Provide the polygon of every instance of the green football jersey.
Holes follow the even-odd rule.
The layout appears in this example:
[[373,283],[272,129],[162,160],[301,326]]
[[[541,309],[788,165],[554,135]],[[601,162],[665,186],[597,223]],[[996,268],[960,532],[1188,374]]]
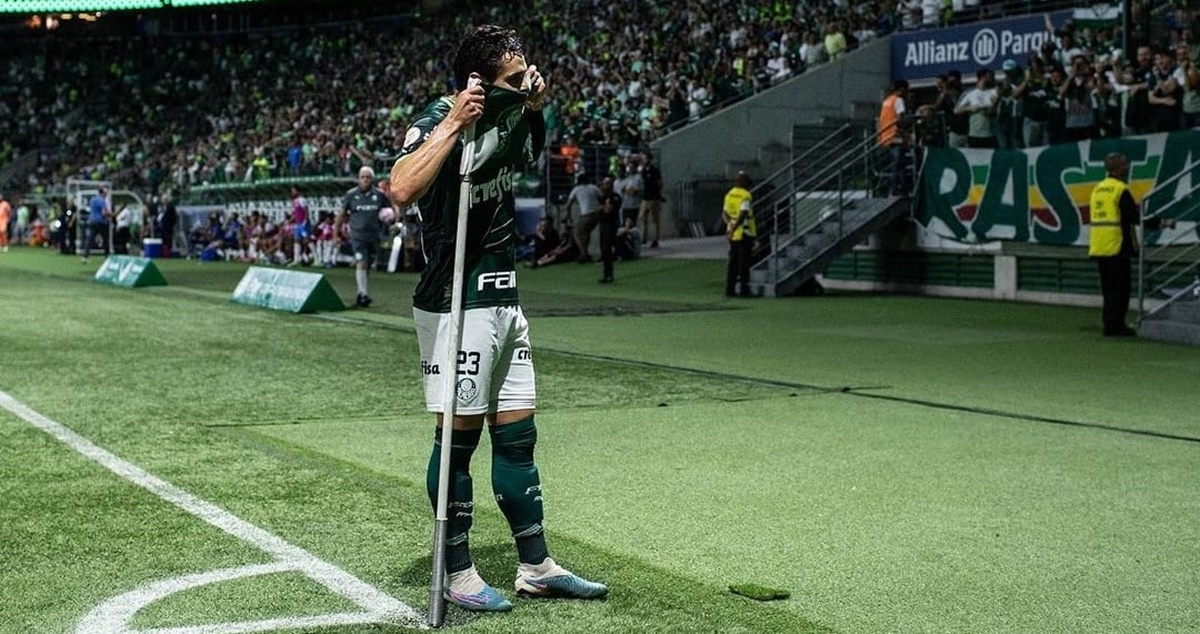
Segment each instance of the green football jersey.
[[[518,305],[518,296],[515,263],[515,203],[512,188],[514,171],[533,161],[529,118],[524,111],[524,94],[491,86],[485,105],[484,115],[476,124],[475,157],[471,174],[470,201],[464,269],[464,308]],[[413,307],[432,312],[448,312],[450,307],[461,178],[459,172],[464,142],[461,138],[456,149],[447,157],[433,184],[418,202],[422,226],[422,247],[427,263],[414,292]],[[400,160],[419,148],[436,125],[448,115],[454,103],[452,97],[442,97],[428,106],[410,126]]]
[[365,241],[378,241],[384,228],[379,216],[382,209],[392,206],[386,195],[379,189],[372,187],[365,191],[356,186],[345,193],[342,209],[349,217],[350,235],[352,240]]

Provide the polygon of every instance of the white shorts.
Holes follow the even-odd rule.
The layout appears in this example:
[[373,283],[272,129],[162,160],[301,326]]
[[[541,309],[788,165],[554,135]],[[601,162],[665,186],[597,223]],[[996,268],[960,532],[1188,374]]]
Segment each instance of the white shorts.
[[[458,354],[457,396],[456,415],[475,415],[535,408],[536,397],[535,378],[527,322],[519,306],[468,309],[464,311],[461,348]],[[445,367],[450,313],[433,313],[413,308],[421,359],[421,366],[427,411],[443,413]]]

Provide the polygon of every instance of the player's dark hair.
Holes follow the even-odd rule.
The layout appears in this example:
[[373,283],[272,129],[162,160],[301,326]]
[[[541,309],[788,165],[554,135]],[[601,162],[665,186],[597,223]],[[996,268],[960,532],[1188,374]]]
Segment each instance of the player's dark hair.
[[460,43],[454,57],[453,67],[455,86],[457,90],[465,89],[470,73],[478,73],[486,82],[495,79],[505,59],[511,55],[524,55],[524,49],[514,30],[495,25],[485,24],[473,28]]

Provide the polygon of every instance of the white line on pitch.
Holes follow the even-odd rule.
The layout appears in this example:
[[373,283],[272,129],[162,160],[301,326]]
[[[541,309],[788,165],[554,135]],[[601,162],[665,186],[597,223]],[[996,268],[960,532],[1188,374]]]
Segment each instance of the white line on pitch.
[[357,614],[348,613],[306,617],[287,617],[253,622],[217,624],[185,627],[140,630],[135,634],[247,634],[289,629],[297,629],[320,628],[338,626],[367,625],[380,623],[378,619],[367,613]]
[[301,569],[309,576],[373,614],[414,627],[423,627],[423,618],[416,610],[337,566],[333,565],[265,530],[241,519],[227,511],[153,475],[97,445],[63,425],[37,412],[0,389],[0,406],[32,425],[120,476],[148,490],[163,499],[233,536]]

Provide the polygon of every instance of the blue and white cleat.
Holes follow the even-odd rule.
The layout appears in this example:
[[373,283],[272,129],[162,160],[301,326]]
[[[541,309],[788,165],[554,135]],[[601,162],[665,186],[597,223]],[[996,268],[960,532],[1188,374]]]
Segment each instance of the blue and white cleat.
[[482,591],[472,594],[458,593],[451,589],[446,590],[444,596],[446,600],[465,610],[477,612],[502,612],[512,610],[514,605],[491,586],[485,586]]
[[561,598],[598,599],[607,595],[609,589],[604,584],[588,581],[572,573],[554,562],[550,557],[541,564],[536,566],[520,564],[515,584],[515,588],[519,596],[534,598]]
[[481,612],[502,612],[511,610],[514,606],[510,601],[489,585],[480,577],[475,567],[471,568],[448,575],[443,597],[448,601],[468,611]]

